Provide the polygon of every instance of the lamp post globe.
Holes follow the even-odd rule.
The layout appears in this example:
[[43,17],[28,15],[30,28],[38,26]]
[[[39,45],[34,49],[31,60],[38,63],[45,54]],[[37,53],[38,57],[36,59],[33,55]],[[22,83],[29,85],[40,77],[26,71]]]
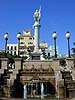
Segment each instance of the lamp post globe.
[[5,33],[4,37],[6,41],[7,39],[8,41],[8,33]]
[[20,31],[17,35],[18,43],[18,56],[19,58],[19,53],[20,41],[21,34]]
[[66,35],[66,37],[68,41],[68,57],[70,57],[70,41],[69,43],[70,36],[70,32],[67,32]]
[[17,35],[17,38],[20,39],[21,35],[20,31]]
[[5,33],[4,38],[6,42],[5,45],[5,57],[7,57],[7,43],[8,37],[8,33]]
[[70,39],[70,33],[68,31],[66,34],[66,38],[69,39]]
[[57,37],[57,33],[55,32],[53,32],[52,36],[55,40]]
[[54,44],[55,54],[55,58],[57,58],[57,55],[56,44],[57,33],[55,32],[53,32],[52,36],[54,40]]

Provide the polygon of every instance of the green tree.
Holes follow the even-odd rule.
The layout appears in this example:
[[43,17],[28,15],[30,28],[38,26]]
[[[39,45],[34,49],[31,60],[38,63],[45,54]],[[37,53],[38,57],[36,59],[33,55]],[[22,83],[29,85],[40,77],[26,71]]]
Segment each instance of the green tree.
[[64,58],[59,58],[59,61],[61,66],[65,66],[66,64],[65,58],[63,57]]
[[[75,47],[71,49],[74,55],[75,53]],[[75,42],[73,42],[74,47],[75,46]]]
[[[73,53],[72,56],[74,59],[74,67],[75,65],[75,47],[71,49]],[[75,46],[75,42],[73,42],[74,47]]]

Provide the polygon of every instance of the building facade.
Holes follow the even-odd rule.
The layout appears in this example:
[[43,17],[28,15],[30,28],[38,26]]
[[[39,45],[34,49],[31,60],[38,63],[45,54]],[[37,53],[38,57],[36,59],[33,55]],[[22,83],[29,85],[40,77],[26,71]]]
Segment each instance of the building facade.
[[[33,52],[34,48],[34,36],[31,35],[31,31],[29,30],[23,30],[23,34],[21,34],[20,43],[19,52],[21,57],[25,56],[29,56],[29,51],[32,52]],[[18,44],[7,44],[7,53],[14,55],[18,55]],[[41,42],[39,45],[39,49],[43,50],[44,49],[48,49],[48,43],[44,42]]]
[[7,44],[7,53],[14,55],[18,55],[18,44]]
[[23,30],[23,35],[21,35],[20,42],[20,49],[19,47],[20,56],[28,56],[29,54],[28,50],[30,50],[30,52],[32,52],[34,48],[34,38],[31,34],[31,31],[29,30]]
[[[55,56],[55,46],[53,45],[52,44],[49,48],[50,52],[50,56],[53,57]],[[56,51],[58,57],[59,54],[58,45],[57,47],[56,45]]]

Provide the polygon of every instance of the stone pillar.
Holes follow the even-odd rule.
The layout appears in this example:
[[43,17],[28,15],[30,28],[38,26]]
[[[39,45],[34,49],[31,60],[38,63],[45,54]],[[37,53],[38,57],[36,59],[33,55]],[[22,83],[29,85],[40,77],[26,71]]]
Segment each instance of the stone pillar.
[[68,67],[69,71],[70,70],[72,77],[73,80],[75,80],[75,73],[74,62],[74,58],[66,58],[66,63]]
[[22,59],[20,58],[16,58],[14,59],[15,61],[15,70],[17,70],[21,69],[21,63]]
[[27,99],[27,87],[25,83],[24,88],[24,99]]
[[54,58],[51,65],[53,66],[51,67],[55,70],[53,71],[60,71],[60,67],[59,60],[58,58]]
[[8,58],[1,58],[1,69],[4,69],[2,70],[7,69],[8,64],[7,66],[8,62]]
[[34,44],[35,48],[34,46],[34,52],[38,52],[39,48],[39,32],[40,24],[37,22],[35,22],[34,25]]
[[44,86],[42,82],[41,85],[41,99],[44,99]]
[[74,58],[66,58],[66,63],[69,69],[72,69],[70,68],[74,66]]

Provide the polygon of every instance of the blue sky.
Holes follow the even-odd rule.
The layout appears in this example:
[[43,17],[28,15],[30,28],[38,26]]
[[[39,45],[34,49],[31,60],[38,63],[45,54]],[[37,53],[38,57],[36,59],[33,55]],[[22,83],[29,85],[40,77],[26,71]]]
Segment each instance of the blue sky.
[[66,32],[69,31],[71,35],[70,41],[70,45],[71,49],[73,46],[74,48],[73,43],[75,40],[75,0],[0,0],[0,49],[4,49],[5,46],[4,33],[8,32],[9,34],[9,38],[8,43],[17,43],[17,39],[16,36],[18,32],[21,32],[22,34],[23,29],[30,29],[32,32],[33,35],[34,31],[33,26],[34,22],[33,15],[35,10],[39,8],[41,4],[42,10],[41,21],[40,38],[40,42],[46,41],[50,47],[51,44],[52,46],[54,42],[52,37],[52,33],[55,31],[56,31],[58,36],[57,39],[57,44],[59,48],[59,53],[63,54],[67,54],[67,40],[65,36]]

